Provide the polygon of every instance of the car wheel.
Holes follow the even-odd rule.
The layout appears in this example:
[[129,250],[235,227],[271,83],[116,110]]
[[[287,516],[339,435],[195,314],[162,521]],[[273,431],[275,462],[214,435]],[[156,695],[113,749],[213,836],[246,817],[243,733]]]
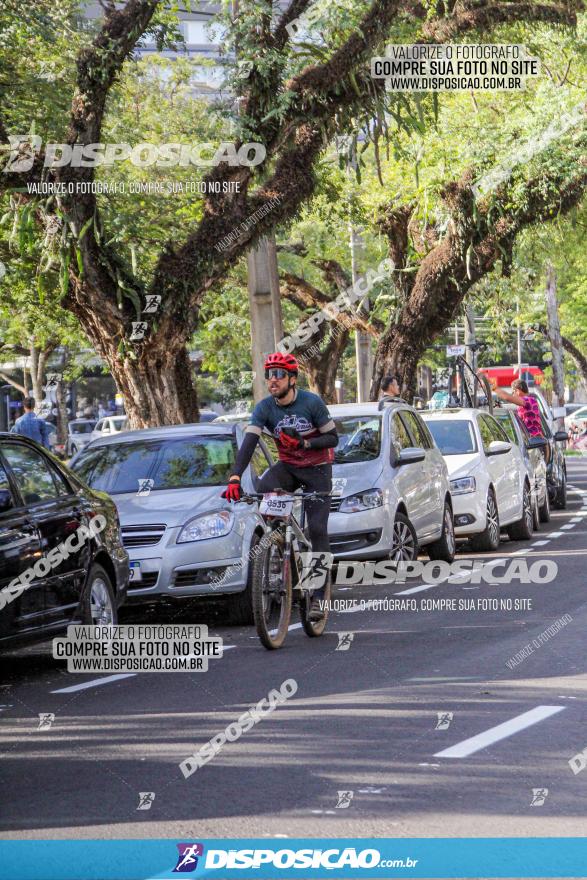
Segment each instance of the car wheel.
[[566,474],[563,469],[562,478],[560,484],[557,489],[553,504],[556,509],[566,509],[567,505],[567,495]]
[[511,540],[527,540],[532,537],[533,527],[533,511],[531,494],[529,486],[525,484],[523,493],[522,516],[519,521],[515,522],[506,529]]
[[493,551],[498,548],[500,541],[500,531],[499,514],[495,497],[493,490],[490,490],[487,497],[486,514],[486,526],[484,531],[473,537],[470,542],[473,550],[480,551]]
[[538,502],[536,494],[534,497],[532,509],[533,513],[533,531],[540,531],[540,524],[539,507]]
[[549,494],[547,486],[545,493],[545,498],[543,504],[539,508],[539,516],[540,522],[545,523],[549,522],[551,518],[550,509],[550,501]]
[[425,548],[430,559],[436,561],[444,561],[450,563],[454,560],[456,545],[453,516],[450,505],[445,500],[443,516],[443,528],[441,536],[438,540],[430,544]]
[[253,563],[256,555],[255,550],[260,541],[260,536],[255,534],[251,542],[249,554],[249,561],[247,581],[245,589],[239,593],[229,596],[224,600],[227,607],[227,623],[234,625],[251,625],[254,623],[252,602],[252,585]]
[[389,557],[392,561],[400,562],[405,561],[412,561],[416,559],[418,554],[418,545],[416,532],[411,522],[407,516],[401,513],[396,513],[393,527],[392,540],[392,546]]
[[114,593],[110,578],[106,571],[98,564],[94,564],[90,570],[82,601],[82,619],[85,625],[93,625],[108,626],[117,624],[118,617]]

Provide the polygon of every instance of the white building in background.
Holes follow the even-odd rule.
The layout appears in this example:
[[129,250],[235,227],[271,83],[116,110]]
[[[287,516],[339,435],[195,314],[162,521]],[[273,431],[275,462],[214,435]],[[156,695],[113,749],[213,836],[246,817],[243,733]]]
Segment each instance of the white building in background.
[[[183,57],[201,58],[205,62],[195,72],[193,83],[194,94],[216,96],[220,94],[224,74],[222,54],[224,30],[220,24],[211,25],[213,18],[222,9],[218,3],[193,3],[194,12],[183,11],[179,12],[179,29],[183,37],[184,43],[178,43],[176,51],[169,49],[158,51],[154,37],[150,35],[143,37],[135,50],[137,54],[143,57],[156,54],[173,62],[174,58]],[[83,16],[90,20],[103,18],[104,9],[94,0],[88,0]]]

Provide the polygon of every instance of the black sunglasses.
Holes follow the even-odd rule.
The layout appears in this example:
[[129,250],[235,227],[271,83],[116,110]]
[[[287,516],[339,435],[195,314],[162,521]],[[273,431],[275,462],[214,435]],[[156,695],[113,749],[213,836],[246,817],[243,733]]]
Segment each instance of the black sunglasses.
[[267,379],[271,378],[282,379],[286,378],[288,375],[288,371],[282,368],[270,368],[265,370],[265,378]]

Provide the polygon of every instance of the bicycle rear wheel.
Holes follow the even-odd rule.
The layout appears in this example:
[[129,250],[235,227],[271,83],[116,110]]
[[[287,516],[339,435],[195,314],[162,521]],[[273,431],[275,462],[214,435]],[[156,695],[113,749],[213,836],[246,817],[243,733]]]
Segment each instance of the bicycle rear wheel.
[[324,617],[318,621],[310,621],[309,614],[312,596],[307,590],[303,591],[299,603],[300,617],[303,629],[307,636],[312,638],[321,636],[325,629],[329,612],[330,601],[331,597],[331,574],[329,574],[326,585],[324,589]]
[[254,559],[252,579],[252,601],[254,620],[257,633],[262,644],[269,650],[280,648],[286,637],[291,616],[292,596],[291,562],[285,559],[285,541],[283,532],[278,529],[272,533],[265,549]]

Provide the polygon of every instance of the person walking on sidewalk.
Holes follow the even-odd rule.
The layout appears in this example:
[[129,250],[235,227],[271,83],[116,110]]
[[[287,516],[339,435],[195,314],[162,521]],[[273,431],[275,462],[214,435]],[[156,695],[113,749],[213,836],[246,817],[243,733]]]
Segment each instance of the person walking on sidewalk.
[[35,413],[35,401],[33,397],[25,397],[23,404],[25,413],[16,420],[10,432],[28,437],[48,449],[50,449],[49,439],[50,429],[46,421],[37,417]]

